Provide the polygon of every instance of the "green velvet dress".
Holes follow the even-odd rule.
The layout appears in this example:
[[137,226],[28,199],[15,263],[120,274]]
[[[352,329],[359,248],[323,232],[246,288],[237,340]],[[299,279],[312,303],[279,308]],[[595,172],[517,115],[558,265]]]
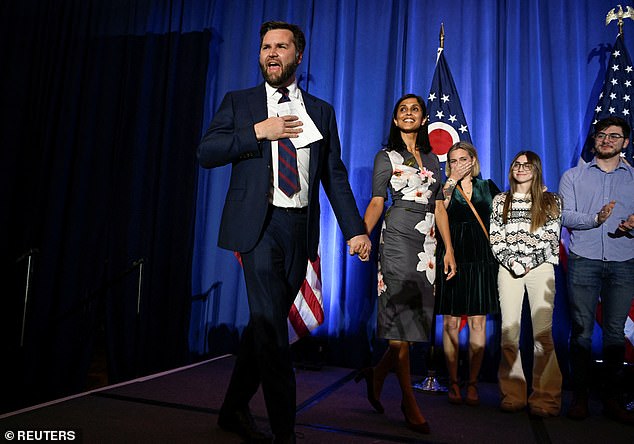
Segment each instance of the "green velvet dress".
[[[450,280],[444,278],[442,257],[444,257],[445,247],[440,236],[438,236],[437,267],[438,273],[436,283],[436,313],[458,316],[463,315],[482,315],[499,312],[499,304],[497,286],[497,274],[499,265],[492,253],[489,242],[471,209],[458,190],[455,188],[447,210],[451,236],[458,273]],[[492,181],[473,178],[472,183],[473,188],[471,201],[488,231],[493,197],[500,192],[498,188]]]

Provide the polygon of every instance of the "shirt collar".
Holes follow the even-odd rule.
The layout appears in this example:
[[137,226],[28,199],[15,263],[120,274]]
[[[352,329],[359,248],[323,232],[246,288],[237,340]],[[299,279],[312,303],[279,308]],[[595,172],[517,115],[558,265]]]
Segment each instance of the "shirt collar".
[[[624,161],[623,157],[621,157],[619,163],[615,169],[615,170],[620,169],[627,169],[627,165]],[[587,168],[595,167],[599,169],[601,168],[597,165],[596,161],[596,157],[593,157],[591,161],[587,164]]]
[[[289,97],[292,99],[299,99],[299,89],[295,80],[294,82],[287,87],[289,91]],[[272,97],[279,93],[277,91],[278,88],[272,86],[266,82],[265,83],[266,93],[267,97]]]

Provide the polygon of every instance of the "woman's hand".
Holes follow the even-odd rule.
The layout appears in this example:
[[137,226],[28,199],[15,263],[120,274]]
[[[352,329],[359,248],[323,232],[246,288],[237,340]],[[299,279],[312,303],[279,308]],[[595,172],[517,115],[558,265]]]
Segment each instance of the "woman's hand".
[[516,277],[520,277],[525,275],[531,269],[529,268],[525,268],[525,266],[519,262],[517,261],[513,261],[511,265],[511,270]]
[[452,249],[446,251],[444,257],[444,271],[447,281],[455,276],[457,272],[457,268],[454,255]]
[[452,167],[451,172],[449,178],[457,182],[468,176],[471,176],[473,165],[473,161],[469,161],[471,162],[466,162],[458,164]]

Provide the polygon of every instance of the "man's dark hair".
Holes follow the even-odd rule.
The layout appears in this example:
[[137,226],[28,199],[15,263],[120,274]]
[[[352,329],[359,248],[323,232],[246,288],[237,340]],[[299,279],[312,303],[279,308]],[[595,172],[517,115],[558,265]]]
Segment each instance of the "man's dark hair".
[[[407,94],[399,98],[397,101],[392,114],[392,119],[386,148],[404,152],[407,148],[402,138],[400,130],[394,122],[396,118],[400,104],[407,99],[413,98],[417,100],[422,112],[423,118],[427,118],[427,109],[423,98],[414,94]],[[428,133],[428,126],[429,122],[428,118],[417,133],[416,144],[419,150],[425,154],[431,152],[432,148],[430,144]]]
[[630,139],[629,138],[631,130],[630,125],[624,119],[617,117],[609,117],[601,120],[597,122],[594,126],[595,130],[595,134],[604,130],[610,126],[617,126],[621,128],[623,133],[624,138]]
[[262,24],[260,30],[260,44],[261,44],[266,33],[272,30],[279,29],[283,29],[290,30],[293,34],[294,39],[294,43],[299,54],[302,54],[304,51],[306,43],[304,34],[300,27],[296,25],[280,21],[269,21]]

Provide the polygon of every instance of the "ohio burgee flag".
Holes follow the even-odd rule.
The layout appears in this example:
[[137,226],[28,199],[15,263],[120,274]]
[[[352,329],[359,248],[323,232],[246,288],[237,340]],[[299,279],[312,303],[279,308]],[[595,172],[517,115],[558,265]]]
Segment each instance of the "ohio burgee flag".
[[428,132],[432,150],[438,157],[441,162],[446,162],[447,152],[452,145],[460,141],[472,142],[467,123],[453,78],[441,47],[438,51],[436,67],[428,99],[427,107],[429,115],[429,123]]

